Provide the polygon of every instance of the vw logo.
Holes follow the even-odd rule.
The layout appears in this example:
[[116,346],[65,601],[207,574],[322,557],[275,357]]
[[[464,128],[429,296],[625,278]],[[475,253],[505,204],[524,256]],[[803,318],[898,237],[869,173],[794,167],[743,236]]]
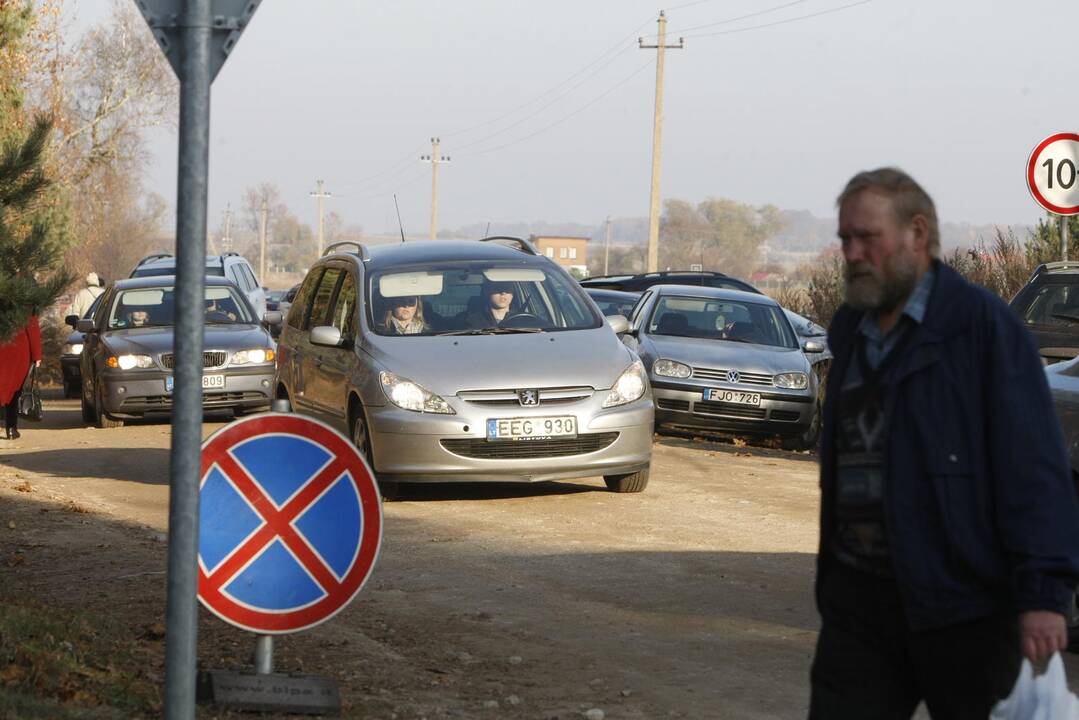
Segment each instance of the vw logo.
[[727,373],[727,381],[730,383],[738,383],[740,380],[740,375],[738,371],[733,370],[729,370]]
[[540,404],[539,397],[539,390],[519,390],[517,394],[519,402],[521,406],[536,406]]

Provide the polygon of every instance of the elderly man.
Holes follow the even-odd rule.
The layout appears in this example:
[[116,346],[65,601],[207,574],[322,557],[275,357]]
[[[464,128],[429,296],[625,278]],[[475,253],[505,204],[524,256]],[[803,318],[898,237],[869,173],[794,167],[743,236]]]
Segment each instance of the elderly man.
[[816,592],[823,623],[812,668],[810,719],[909,718],[922,700],[934,718],[986,718],[994,702],[1007,695],[1016,678],[1022,654],[1040,660],[1067,646],[1065,615],[1079,578],[1079,506],[1041,362],[1025,329],[1005,304],[939,262],[939,231],[934,203],[921,187],[903,171],[887,168],[856,174],[839,197],[839,235],[846,264],[846,303],[831,322],[830,343],[835,359],[827,386],[821,453],[821,527]]

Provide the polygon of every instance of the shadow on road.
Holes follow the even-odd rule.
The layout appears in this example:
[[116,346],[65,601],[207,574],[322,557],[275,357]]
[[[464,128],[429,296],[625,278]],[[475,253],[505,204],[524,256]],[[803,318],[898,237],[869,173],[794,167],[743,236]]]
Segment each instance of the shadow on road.
[[574,482],[508,483],[424,483],[402,484],[400,496],[393,501],[405,501],[491,500],[568,495],[592,492],[607,492],[601,480],[599,485],[586,485]]
[[159,485],[168,485],[168,462],[169,450],[162,448],[138,448],[132,449],[112,447],[92,448],[77,445],[69,449],[5,454],[0,457],[3,465],[27,471],[59,477],[91,477]]
[[818,463],[819,458],[816,452],[796,452],[749,443],[739,444],[729,438],[688,433],[670,432],[664,429],[664,434],[655,436],[654,444],[672,447],[681,447],[730,455],[769,458],[777,458],[799,462]]

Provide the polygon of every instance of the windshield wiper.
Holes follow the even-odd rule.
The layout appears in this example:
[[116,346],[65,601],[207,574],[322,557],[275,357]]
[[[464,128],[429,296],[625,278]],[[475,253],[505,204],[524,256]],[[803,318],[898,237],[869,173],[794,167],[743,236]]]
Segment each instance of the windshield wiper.
[[469,329],[437,333],[437,335],[444,336],[486,335],[501,334],[534,333],[540,333],[545,331],[540,328],[516,328],[490,327],[489,328]]
[[1079,322],[1079,315],[1075,315],[1062,313],[1056,313],[1052,314],[1053,319],[1054,318],[1073,321],[1074,322]]

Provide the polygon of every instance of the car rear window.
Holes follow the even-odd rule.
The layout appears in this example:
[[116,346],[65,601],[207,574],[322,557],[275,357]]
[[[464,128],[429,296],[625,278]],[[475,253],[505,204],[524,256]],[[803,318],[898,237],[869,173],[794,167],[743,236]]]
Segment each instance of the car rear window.
[[1029,303],[1021,315],[1027,324],[1070,326],[1079,327],[1079,284],[1053,282],[1034,289]]

